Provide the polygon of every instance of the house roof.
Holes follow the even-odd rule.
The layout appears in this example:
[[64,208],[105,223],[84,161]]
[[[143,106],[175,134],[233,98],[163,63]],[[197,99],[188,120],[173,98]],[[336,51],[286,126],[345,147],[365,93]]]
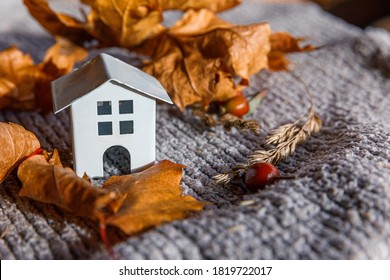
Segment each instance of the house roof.
[[89,93],[103,84],[110,81],[115,84],[119,84],[131,90],[162,101],[173,104],[167,93],[158,80],[143,71],[107,54],[99,54],[90,61],[83,65],[78,69],[52,82],[52,95],[54,112],[57,113],[71,105],[73,102]]

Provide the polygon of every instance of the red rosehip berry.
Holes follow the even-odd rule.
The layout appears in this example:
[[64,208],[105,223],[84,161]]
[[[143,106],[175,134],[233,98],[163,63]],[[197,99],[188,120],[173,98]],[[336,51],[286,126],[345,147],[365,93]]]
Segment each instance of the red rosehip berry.
[[276,179],[281,178],[280,174],[277,168],[273,165],[269,163],[264,162],[260,162],[250,166],[246,171],[244,181],[245,184],[248,189],[249,190],[254,192],[261,189],[264,189],[267,184],[271,184]]
[[243,95],[238,95],[226,101],[223,105],[224,108],[226,113],[229,113],[238,117],[241,117],[248,113],[250,108],[249,103],[245,96]]
[[235,97],[240,96],[244,96],[243,92],[241,91],[235,91],[234,94],[235,92],[235,96],[231,97],[228,99],[223,100],[215,101],[215,103],[219,108],[219,106],[223,106],[226,102],[227,104],[227,101]]

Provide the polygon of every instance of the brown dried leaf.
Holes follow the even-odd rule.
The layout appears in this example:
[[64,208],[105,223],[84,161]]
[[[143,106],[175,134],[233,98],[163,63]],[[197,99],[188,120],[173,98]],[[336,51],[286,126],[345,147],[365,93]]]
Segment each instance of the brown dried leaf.
[[217,18],[214,13],[207,10],[194,11],[190,9],[168,32],[161,35],[159,39],[151,42],[145,46],[144,51],[152,50],[153,61],[145,66],[144,70],[157,78],[167,90],[175,104],[182,110],[187,106],[196,103],[201,103],[205,109],[211,101],[225,100],[234,96],[238,88],[234,81],[234,76],[239,76],[244,80],[243,84],[248,84],[250,75],[268,67],[267,55],[270,49],[269,39],[270,29],[269,24],[255,24],[247,26],[233,26]]
[[287,71],[290,64],[290,61],[286,58],[286,54],[282,52],[276,51],[271,51],[268,55],[269,69],[273,71]]
[[271,46],[272,51],[278,51],[286,53],[291,52],[296,52],[311,51],[317,49],[317,48],[311,45],[306,45],[302,47],[300,46],[300,42],[304,41],[304,38],[297,38],[286,32],[276,32],[272,34],[271,34],[270,38]]
[[86,50],[77,46],[65,39],[57,38],[57,42],[52,47],[47,50],[44,60],[41,64],[35,65],[29,54],[24,54],[15,47],[11,47],[1,52],[0,53],[0,109],[6,109],[31,110],[39,108],[44,112],[48,112],[52,110],[51,91],[51,81],[69,72],[73,69],[75,63],[85,59],[88,54]]
[[165,10],[178,9],[178,10],[199,9],[205,8],[215,12],[228,9],[240,3],[240,0],[220,0],[212,1],[200,0],[202,1],[166,0],[159,1],[151,0],[79,0],[84,4],[88,5],[92,9],[87,17],[85,22],[81,22],[73,17],[56,11],[51,8],[48,0],[24,0],[25,5],[27,6],[32,16],[36,18],[44,28],[54,35],[64,37],[79,45],[94,38],[98,40],[101,46],[118,46],[127,48],[131,48],[138,45],[146,40],[156,36],[166,29],[161,23],[163,18],[162,13]]
[[290,63],[287,59],[285,55],[292,52],[302,52],[315,50],[318,48],[311,45],[306,45],[301,48],[300,43],[305,39],[301,38],[295,38],[290,34],[286,32],[278,32],[271,34],[270,39],[271,46],[271,50],[268,55],[269,65],[269,69],[276,71],[287,71]]
[[91,11],[88,17],[88,21],[85,26],[86,30],[103,45],[108,46],[118,46],[130,48],[139,44],[145,40],[153,37],[161,33],[165,28],[160,24],[162,21],[162,12],[156,2],[152,1],[128,0],[82,0],[83,3],[87,4],[91,7]]
[[165,160],[140,173],[123,176],[113,176],[104,184],[103,189],[118,192],[124,199],[122,204],[115,214],[107,218],[106,223],[118,227],[127,234],[134,234],[163,223],[186,217],[190,211],[200,211],[205,204],[188,195],[183,196],[180,186],[180,182],[182,175],[182,170],[185,166]]
[[60,76],[72,71],[75,64],[76,63],[85,59],[89,55],[86,49],[77,46],[70,42],[70,41],[60,37],[56,37],[56,43],[47,50],[44,59],[43,63],[41,65],[42,71],[46,72],[50,72],[54,76]]
[[47,161],[43,155],[37,155],[29,158],[20,165],[18,171],[18,176],[22,184],[22,188],[19,193],[20,196],[28,197],[41,202],[53,204],[78,215],[101,221],[107,213],[108,205],[116,199],[116,194],[112,191],[100,189],[92,186],[88,181],[77,176],[72,169],[62,166],[59,162],[58,153],[55,152],[53,156],[57,158],[53,161]]
[[69,16],[64,14],[53,11],[49,5],[47,0],[23,0],[29,11],[32,16],[45,28],[52,34],[66,38],[77,44],[82,45],[83,42],[91,40],[92,38],[84,28],[84,24]]
[[38,71],[30,55],[24,54],[14,46],[3,50],[5,51],[0,52],[0,109],[10,108],[11,109],[19,109],[30,110],[34,108],[34,102],[35,98],[34,96],[35,76]]
[[27,157],[40,147],[40,144],[38,140],[32,132],[28,131],[21,126],[17,124],[11,123],[0,123],[0,141],[1,145],[0,150],[0,184],[7,176],[7,175]]
[[245,26],[234,26],[216,17],[215,14],[206,9],[198,11],[190,10],[170,29],[169,33],[182,42],[189,45],[188,52],[199,50],[205,58],[221,58],[230,71],[247,80],[253,74],[264,68],[268,68],[267,54],[269,53],[270,49],[269,37],[272,32],[268,23],[262,23]]
[[88,52],[83,48],[77,46],[68,40],[58,37],[55,44],[47,50],[43,62],[38,65],[39,71],[36,77],[36,82],[34,91],[36,95],[36,106],[44,112],[50,112],[52,109],[51,86],[52,81],[72,71],[75,64],[83,60],[88,56]]
[[241,0],[212,0],[214,1],[206,0],[161,0],[160,5],[162,6],[163,10],[167,10],[176,9],[185,11],[191,9],[207,9],[212,11],[217,12],[223,11],[231,8],[241,3]]

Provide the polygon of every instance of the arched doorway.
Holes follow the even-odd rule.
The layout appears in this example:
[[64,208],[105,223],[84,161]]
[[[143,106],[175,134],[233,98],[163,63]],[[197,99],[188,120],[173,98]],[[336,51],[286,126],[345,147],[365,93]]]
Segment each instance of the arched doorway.
[[123,175],[131,173],[131,158],[130,154],[128,150],[122,146],[112,146],[106,150],[103,156],[103,169],[104,177],[108,177],[114,175]]

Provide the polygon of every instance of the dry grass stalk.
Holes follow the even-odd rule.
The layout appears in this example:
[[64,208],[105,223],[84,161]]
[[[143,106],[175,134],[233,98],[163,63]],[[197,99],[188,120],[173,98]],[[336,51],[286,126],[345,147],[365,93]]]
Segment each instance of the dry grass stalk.
[[295,150],[298,145],[305,142],[314,133],[318,132],[322,125],[321,120],[314,110],[312,105],[305,121],[303,123],[303,117],[295,122],[280,127],[270,132],[265,141],[265,144],[276,146],[272,149],[268,150],[258,150],[249,155],[248,159],[250,165],[259,162],[268,162],[274,164],[276,164],[290,156]]
[[246,130],[250,131],[255,134],[258,135],[260,134],[260,127],[259,123],[255,120],[251,120],[251,119],[248,120],[237,117],[231,114],[225,114],[223,115],[222,115],[220,120],[225,130],[229,131],[233,128],[235,128],[239,130]]
[[258,136],[260,132],[260,127],[259,123],[255,120],[249,119],[250,120],[240,118],[235,116],[231,114],[223,114],[218,121],[213,115],[208,113],[204,111],[204,109],[198,106],[192,106],[192,113],[193,115],[201,118],[206,125],[210,127],[215,126],[219,124],[223,126],[225,130],[229,131],[233,128],[242,131],[250,131]]
[[226,185],[230,183],[235,177],[240,177],[245,171],[248,167],[250,165],[246,164],[242,163],[243,164],[238,164],[233,167],[229,173],[227,173],[219,174],[213,177],[217,184]]
[[192,109],[192,113],[193,115],[201,118],[206,125],[210,127],[215,126],[218,124],[217,120],[210,114],[204,111],[204,109],[199,106],[194,106]]
[[319,131],[322,125],[322,121],[315,111],[313,103],[313,98],[307,85],[299,77],[295,77],[298,79],[304,84],[306,92],[309,94],[311,103],[310,109],[306,116],[300,118],[296,121],[279,127],[279,128],[272,130],[268,135],[265,141],[265,144],[275,146],[269,150],[259,150],[255,151],[248,156],[248,164],[239,164],[233,167],[229,173],[214,175],[217,184],[225,185],[231,182],[235,177],[242,176],[248,167],[259,162],[266,162],[276,164],[290,156],[295,150],[298,145],[303,143],[309,139],[313,133],[315,133]]

